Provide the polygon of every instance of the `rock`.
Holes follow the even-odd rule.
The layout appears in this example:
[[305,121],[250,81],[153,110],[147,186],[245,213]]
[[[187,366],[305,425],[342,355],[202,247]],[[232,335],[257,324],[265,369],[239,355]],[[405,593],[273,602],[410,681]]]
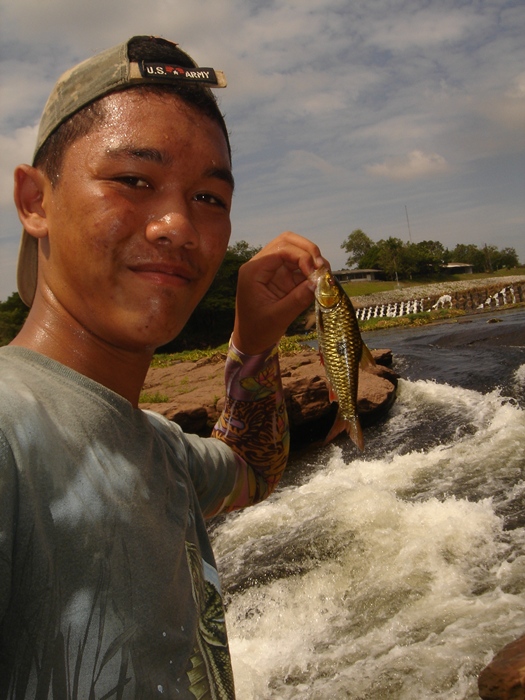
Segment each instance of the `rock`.
[[[166,368],[150,368],[143,389],[143,395],[169,397],[163,403],[140,403],[141,408],[149,408],[180,424],[185,431],[208,436],[224,405],[224,356],[215,356],[196,362],[181,362]],[[306,349],[297,355],[280,357],[282,380],[289,418],[293,446],[322,439],[328,431],[335,416],[334,405],[329,402],[327,384],[324,371],[317,352],[312,349]],[[370,370],[360,371],[358,398],[358,407],[362,424],[366,425],[378,419],[385,413],[395,400],[397,376],[388,366],[392,361],[391,350],[371,350],[378,365]]]
[[[321,418],[330,416],[324,429],[325,436],[335,417],[335,413],[329,401],[328,385],[318,355],[314,350],[295,356],[281,359],[282,378],[292,434],[297,431],[306,433],[310,427],[308,424]],[[358,397],[358,409],[362,424],[366,425],[378,418],[389,408],[395,399],[397,376],[393,371],[379,362],[391,362],[391,352],[386,349],[372,352],[378,365],[374,368],[359,372]],[[320,436],[312,439],[320,439]]]
[[488,666],[483,669],[478,678],[478,688],[480,697],[484,700],[525,700],[525,635],[506,645],[494,658]]
[[205,358],[196,362],[179,362],[168,367],[150,368],[143,387],[142,396],[166,395],[166,400],[156,403],[148,401],[140,403],[140,407],[153,410],[178,423],[187,432],[202,435],[209,435],[218,415],[221,411],[224,392],[224,356],[217,355],[210,358]]

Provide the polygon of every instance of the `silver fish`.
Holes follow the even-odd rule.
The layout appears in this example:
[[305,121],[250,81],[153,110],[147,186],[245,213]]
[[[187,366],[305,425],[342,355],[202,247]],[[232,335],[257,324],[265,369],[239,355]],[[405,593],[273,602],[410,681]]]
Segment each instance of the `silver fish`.
[[344,430],[361,451],[364,447],[363,435],[357,411],[357,396],[359,368],[376,364],[369,350],[362,340],[355,311],[350,299],[336,278],[325,267],[321,267],[309,277],[316,283],[315,298],[315,314],[320,355],[327,377],[330,393],[330,401],[338,401],[339,407],[334,424],[325,441],[325,445]]

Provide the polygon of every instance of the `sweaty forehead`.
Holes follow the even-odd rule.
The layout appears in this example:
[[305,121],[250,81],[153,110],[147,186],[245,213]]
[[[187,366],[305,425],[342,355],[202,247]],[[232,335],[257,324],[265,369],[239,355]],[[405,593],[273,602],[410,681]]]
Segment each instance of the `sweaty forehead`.
[[176,142],[185,138],[204,147],[211,146],[225,152],[228,162],[230,162],[228,142],[220,125],[203,111],[173,92],[138,87],[134,89],[113,93],[101,99],[103,118],[99,125],[99,129],[128,144],[134,143],[140,150],[144,150],[163,139],[167,142],[171,139]]
[[[164,88],[137,86],[137,87],[115,92],[101,98],[100,103],[103,109],[106,121],[118,120],[124,116],[128,117],[137,114],[142,115],[149,110],[154,110],[158,114],[166,114],[168,118],[175,114],[191,117],[192,120],[210,122],[219,127],[216,121],[203,110],[185,99],[178,94]],[[151,126],[151,119],[145,122]]]

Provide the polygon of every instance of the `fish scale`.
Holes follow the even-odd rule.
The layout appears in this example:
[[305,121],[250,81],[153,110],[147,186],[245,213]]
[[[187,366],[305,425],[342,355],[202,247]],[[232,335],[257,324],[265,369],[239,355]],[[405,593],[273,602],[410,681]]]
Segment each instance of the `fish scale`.
[[360,356],[362,341],[358,330],[357,335],[349,322],[349,317],[353,308],[344,302],[349,298],[344,296],[336,309],[326,311],[321,308],[319,312],[319,326],[321,331],[318,335],[319,339],[319,345],[328,379],[341,407],[342,411],[347,418],[353,418],[356,414],[357,390],[358,382],[353,369],[355,362],[354,358]]
[[325,441],[329,442],[344,429],[361,451],[364,446],[363,438],[357,410],[357,397],[359,374],[359,365],[376,365],[372,355],[362,340],[355,311],[350,299],[338,281],[325,268],[321,268],[314,273],[316,306],[316,320],[319,349],[329,385],[331,401],[337,401],[339,405],[338,413],[334,424]]

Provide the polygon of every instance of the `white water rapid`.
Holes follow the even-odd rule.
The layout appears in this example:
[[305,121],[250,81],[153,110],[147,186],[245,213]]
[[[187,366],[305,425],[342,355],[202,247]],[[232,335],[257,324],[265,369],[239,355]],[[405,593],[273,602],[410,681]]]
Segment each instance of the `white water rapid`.
[[[426,380],[400,381],[398,399],[385,423],[365,432],[366,448],[362,456],[344,441],[315,451],[293,464],[294,483],[285,484],[268,502],[225,519],[212,534],[228,604],[227,618],[238,700],[478,700],[477,675],[499,649],[525,632],[525,412],[516,400],[504,396],[497,390],[485,393]],[[514,373],[516,395],[525,395],[525,364]]]

